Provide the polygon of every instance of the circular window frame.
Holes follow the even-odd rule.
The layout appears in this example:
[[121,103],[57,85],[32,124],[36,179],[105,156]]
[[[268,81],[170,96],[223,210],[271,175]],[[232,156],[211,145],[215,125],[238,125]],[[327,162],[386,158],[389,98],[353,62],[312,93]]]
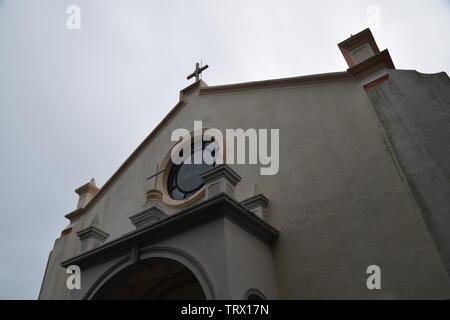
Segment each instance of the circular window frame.
[[161,191],[162,195],[162,201],[166,204],[170,206],[178,208],[183,207],[189,206],[195,203],[204,198],[205,192],[205,187],[204,185],[192,195],[185,199],[176,200],[172,198],[168,190],[168,182],[170,175],[171,170],[174,164],[171,159],[171,155],[173,151],[178,152],[187,144],[192,142],[192,139],[202,139],[203,136],[207,137],[207,139],[211,139],[214,135],[204,134],[209,129],[203,128],[202,130],[198,130],[190,133],[190,139],[183,139],[172,146],[169,151],[166,155],[161,164],[163,172],[157,179],[157,189]]

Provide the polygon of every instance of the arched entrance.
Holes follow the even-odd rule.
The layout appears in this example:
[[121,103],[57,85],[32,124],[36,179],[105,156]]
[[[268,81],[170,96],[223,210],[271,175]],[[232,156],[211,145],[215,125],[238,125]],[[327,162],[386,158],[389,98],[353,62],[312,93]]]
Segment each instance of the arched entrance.
[[140,261],[122,270],[107,281],[102,287],[97,290],[92,299],[102,300],[117,299],[150,300],[201,300],[206,299],[205,294],[198,280],[192,272],[185,266],[181,263],[171,259],[155,257]]

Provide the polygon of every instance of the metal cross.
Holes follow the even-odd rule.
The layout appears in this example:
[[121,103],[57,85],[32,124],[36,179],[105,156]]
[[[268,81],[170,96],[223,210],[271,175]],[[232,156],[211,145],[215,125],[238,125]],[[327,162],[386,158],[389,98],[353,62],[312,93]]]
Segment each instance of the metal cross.
[[188,76],[187,78],[188,80],[194,77],[195,76],[197,83],[200,79],[201,73],[209,67],[208,65],[201,67],[199,63],[197,61],[196,66],[196,68],[194,72],[189,75]]

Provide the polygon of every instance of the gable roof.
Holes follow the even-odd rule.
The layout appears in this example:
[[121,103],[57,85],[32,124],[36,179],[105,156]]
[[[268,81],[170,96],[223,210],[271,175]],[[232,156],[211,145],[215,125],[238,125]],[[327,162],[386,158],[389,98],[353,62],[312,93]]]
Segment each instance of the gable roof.
[[199,94],[202,95],[236,91],[269,88],[306,85],[312,84],[331,83],[352,81],[356,80],[350,72],[340,72],[320,74],[288,78],[275,79],[224,85],[209,87],[206,83],[201,80],[196,82],[181,90],[179,101],[131,154],[106,182],[86,206],[66,214],[65,217],[71,221],[77,217],[82,215],[95,205],[112,185],[114,182],[129,166],[140,154],[146,146],[168,122],[174,116],[182,109],[185,104],[185,96],[192,91],[199,89]]

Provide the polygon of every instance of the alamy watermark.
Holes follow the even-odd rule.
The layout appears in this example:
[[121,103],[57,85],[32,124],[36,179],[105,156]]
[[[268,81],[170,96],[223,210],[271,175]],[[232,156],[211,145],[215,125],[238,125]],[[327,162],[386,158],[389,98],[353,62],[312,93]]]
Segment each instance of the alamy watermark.
[[381,288],[381,268],[377,265],[370,265],[367,269],[366,273],[371,275],[367,278],[366,285],[369,290],[373,290],[375,289],[380,290]]
[[[171,140],[182,144],[182,153],[179,149],[173,148],[171,154],[171,159],[174,164],[200,164],[204,163],[209,164],[261,164],[260,175],[274,175],[278,173],[280,161],[279,156],[279,129],[256,129],[252,128],[246,129],[225,129],[225,135],[221,130],[214,128],[203,130],[203,126],[202,121],[194,121],[194,132],[204,132],[200,138],[191,135],[189,130],[182,128],[175,129],[171,135]],[[192,146],[196,150],[201,149],[204,142],[210,142],[201,153],[193,153],[193,157],[184,155],[191,155]]]
[[66,24],[67,29],[72,30],[80,30],[81,28],[81,10],[79,6],[77,5],[69,5],[66,10],[66,14],[70,15],[67,17]]
[[72,266],[67,267],[66,272],[67,273],[71,275],[66,279],[66,285],[69,290],[72,290],[77,289],[77,290],[81,289],[81,270],[79,266],[75,265],[70,265]]
[[375,5],[371,5],[365,9],[368,16],[367,23],[368,26],[373,30],[377,30],[381,29],[381,9],[379,6]]

